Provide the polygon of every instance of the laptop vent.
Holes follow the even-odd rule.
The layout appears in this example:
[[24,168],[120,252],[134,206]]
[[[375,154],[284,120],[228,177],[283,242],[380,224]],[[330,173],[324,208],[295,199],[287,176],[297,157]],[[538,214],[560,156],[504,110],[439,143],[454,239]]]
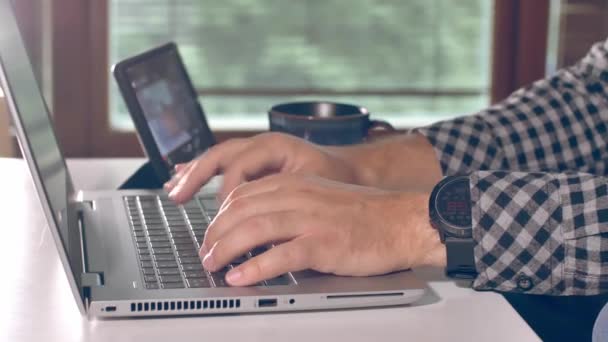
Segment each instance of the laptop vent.
[[211,299],[212,300],[166,301],[156,301],[152,302],[148,301],[144,302],[131,302],[130,307],[130,312],[160,312],[183,311],[198,311],[212,309],[223,309],[238,308],[242,305],[240,299]]

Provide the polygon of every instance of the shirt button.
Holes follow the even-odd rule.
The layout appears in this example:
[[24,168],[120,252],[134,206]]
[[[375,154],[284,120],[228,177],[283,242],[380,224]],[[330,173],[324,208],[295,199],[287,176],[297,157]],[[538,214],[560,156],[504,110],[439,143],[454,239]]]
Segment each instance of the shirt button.
[[529,276],[522,274],[518,276],[516,280],[518,288],[523,291],[527,291],[531,289],[533,287],[533,283],[532,279]]

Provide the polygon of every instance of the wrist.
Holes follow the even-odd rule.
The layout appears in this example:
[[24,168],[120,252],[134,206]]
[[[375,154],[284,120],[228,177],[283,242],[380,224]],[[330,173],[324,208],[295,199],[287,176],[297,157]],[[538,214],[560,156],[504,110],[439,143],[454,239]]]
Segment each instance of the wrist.
[[375,187],[377,177],[377,173],[374,169],[373,163],[368,162],[373,158],[373,148],[367,144],[358,144],[360,145],[344,146],[328,146],[324,147],[327,153],[341,164],[343,169],[346,169],[350,179],[342,181],[352,184]]
[[428,193],[417,193],[407,192],[399,194],[400,200],[397,214],[393,216],[398,218],[403,231],[402,249],[405,254],[409,255],[407,263],[410,267],[423,266],[446,267],[446,249],[440,238],[439,232],[433,228],[428,218]]
[[327,151],[340,159],[353,171],[358,185],[394,190],[423,191],[429,191],[442,179],[442,172],[433,147],[424,136],[416,133],[406,133],[385,138],[371,143],[340,147],[329,147]]

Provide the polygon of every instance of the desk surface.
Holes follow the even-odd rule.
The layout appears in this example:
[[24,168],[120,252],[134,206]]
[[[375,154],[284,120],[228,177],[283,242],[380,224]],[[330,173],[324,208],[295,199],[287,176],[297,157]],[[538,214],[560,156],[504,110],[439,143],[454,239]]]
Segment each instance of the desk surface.
[[[537,341],[538,337],[500,295],[488,292],[477,292],[460,286],[444,277],[441,270],[428,268],[413,271],[428,283],[429,291],[422,300],[411,306],[376,309],[244,315],[206,316],[179,318],[104,320],[91,320],[81,317],[70,291],[67,280],[24,162],[16,159],[0,159],[2,174],[0,181],[0,205],[4,223],[0,260],[3,275],[0,287],[0,341],[147,341],[198,341],[216,338],[222,341],[240,340],[245,341],[371,341]],[[75,160],[68,162],[76,188],[91,190],[114,188],[141,164],[142,160],[131,159]]]

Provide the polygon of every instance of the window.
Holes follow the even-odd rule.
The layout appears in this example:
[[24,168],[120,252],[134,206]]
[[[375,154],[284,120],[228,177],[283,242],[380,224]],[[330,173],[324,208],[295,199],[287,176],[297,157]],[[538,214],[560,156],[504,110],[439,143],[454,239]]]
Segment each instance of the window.
[[604,0],[551,0],[551,25],[549,37],[550,42],[548,51],[547,64],[547,72],[551,73],[560,68],[574,64],[586,54],[594,43],[608,39],[608,22],[605,20],[608,15],[608,3]]
[[272,104],[300,99],[321,99],[348,102],[367,106],[375,117],[389,120],[398,127],[416,126],[456,115],[474,112],[506,96],[515,89],[543,76],[545,72],[549,0],[407,0],[321,0],[293,1],[265,0],[107,0],[93,1],[71,0],[58,1],[18,0],[19,20],[26,28],[24,35],[36,62],[54,117],[59,139],[67,156],[141,156],[142,152],[110,73],[110,65],[123,58],[174,39],[179,45],[218,140],[249,135],[267,128],[266,112]]
[[[386,119],[401,127],[423,125],[439,119],[478,111],[489,103],[493,13],[493,2],[485,0],[361,0],[291,1],[269,0],[111,0],[108,6],[110,63],[171,40],[178,43],[213,129],[243,130],[267,128],[266,112],[271,105],[292,100],[319,99],[353,103],[368,107],[374,116]],[[112,79],[108,77],[110,90],[110,123],[115,130],[133,130],[133,125]]]

